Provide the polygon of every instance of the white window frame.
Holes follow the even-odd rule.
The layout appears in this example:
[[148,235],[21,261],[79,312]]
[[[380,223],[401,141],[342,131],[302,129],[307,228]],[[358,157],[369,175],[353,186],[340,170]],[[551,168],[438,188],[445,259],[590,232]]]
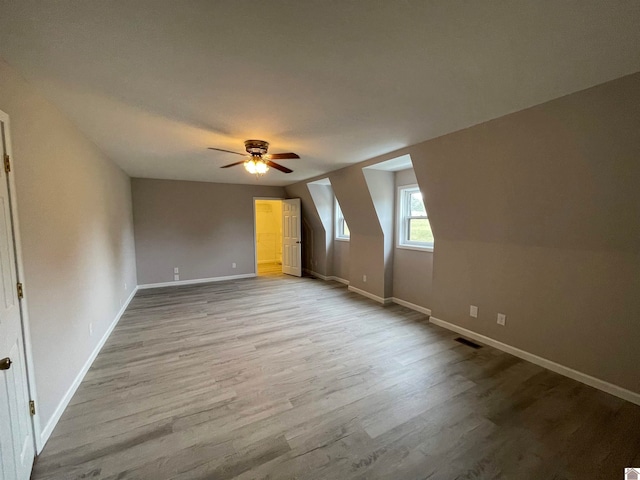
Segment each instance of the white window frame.
[[335,240],[344,241],[350,241],[350,235],[346,235],[344,232],[344,226],[346,222],[337,198],[336,197],[334,203],[335,225]]
[[409,200],[411,193],[420,192],[418,184],[411,184],[409,185],[403,185],[398,187],[397,198],[397,219],[396,248],[433,252],[434,246],[434,242],[418,242],[409,240],[409,219],[428,219],[428,214],[425,216],[413,216],[409,215]]

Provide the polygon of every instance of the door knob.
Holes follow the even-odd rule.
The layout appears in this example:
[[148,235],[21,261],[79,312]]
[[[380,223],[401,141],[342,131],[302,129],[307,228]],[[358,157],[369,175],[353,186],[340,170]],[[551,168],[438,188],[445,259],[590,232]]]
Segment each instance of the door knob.
[[5,359],[0,360],[0,370],[7,370],[11,367],[12,363],[11,359],[9,357],[3,358]]

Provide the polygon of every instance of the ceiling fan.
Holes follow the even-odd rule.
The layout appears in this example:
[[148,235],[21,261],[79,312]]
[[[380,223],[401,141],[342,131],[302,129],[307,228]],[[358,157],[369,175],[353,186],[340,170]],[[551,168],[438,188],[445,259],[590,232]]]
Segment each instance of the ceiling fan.
[[238,165],[243,164],[246,170],[251,174],[262,175],[266,173],[270,167],[287,174],[294,171],[275,162],[272,159],[284,160],[285,159],[297,159],[301,157],[294,153],[285,153],[267,154],[269,143],[263,140],[246,140],[244,143],[247,154],[212,147],[208,147],[208,149],[244,156],[245,160],[229,164],[220,168],[227,168]]

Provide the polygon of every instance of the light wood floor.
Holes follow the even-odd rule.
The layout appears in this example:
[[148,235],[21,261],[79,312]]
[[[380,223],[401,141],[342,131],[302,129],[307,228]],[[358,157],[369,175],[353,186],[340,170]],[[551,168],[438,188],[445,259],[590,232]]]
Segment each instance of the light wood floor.
[[384,307],[348,291],[339,283],[277,275],[228,282],[139,292],[86,377],[35,466],[33,479],[293,479],[537,479],[622,479],[624,466],[640,466],[640,407],[621,400],[488,347],[476,350],[456,342],[452,333],[427,323],[427,317],[399,306]]

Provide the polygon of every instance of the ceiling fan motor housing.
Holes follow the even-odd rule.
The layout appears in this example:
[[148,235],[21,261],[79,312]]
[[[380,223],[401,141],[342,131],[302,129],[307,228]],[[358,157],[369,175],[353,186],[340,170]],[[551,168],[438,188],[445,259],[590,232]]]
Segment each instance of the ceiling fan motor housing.
[[243,143],[245,143],[245,147],[247,152],[252,155],[256,155],[261,156],[267,153],[269,144],[268,142],[261,140],[247,140]]

